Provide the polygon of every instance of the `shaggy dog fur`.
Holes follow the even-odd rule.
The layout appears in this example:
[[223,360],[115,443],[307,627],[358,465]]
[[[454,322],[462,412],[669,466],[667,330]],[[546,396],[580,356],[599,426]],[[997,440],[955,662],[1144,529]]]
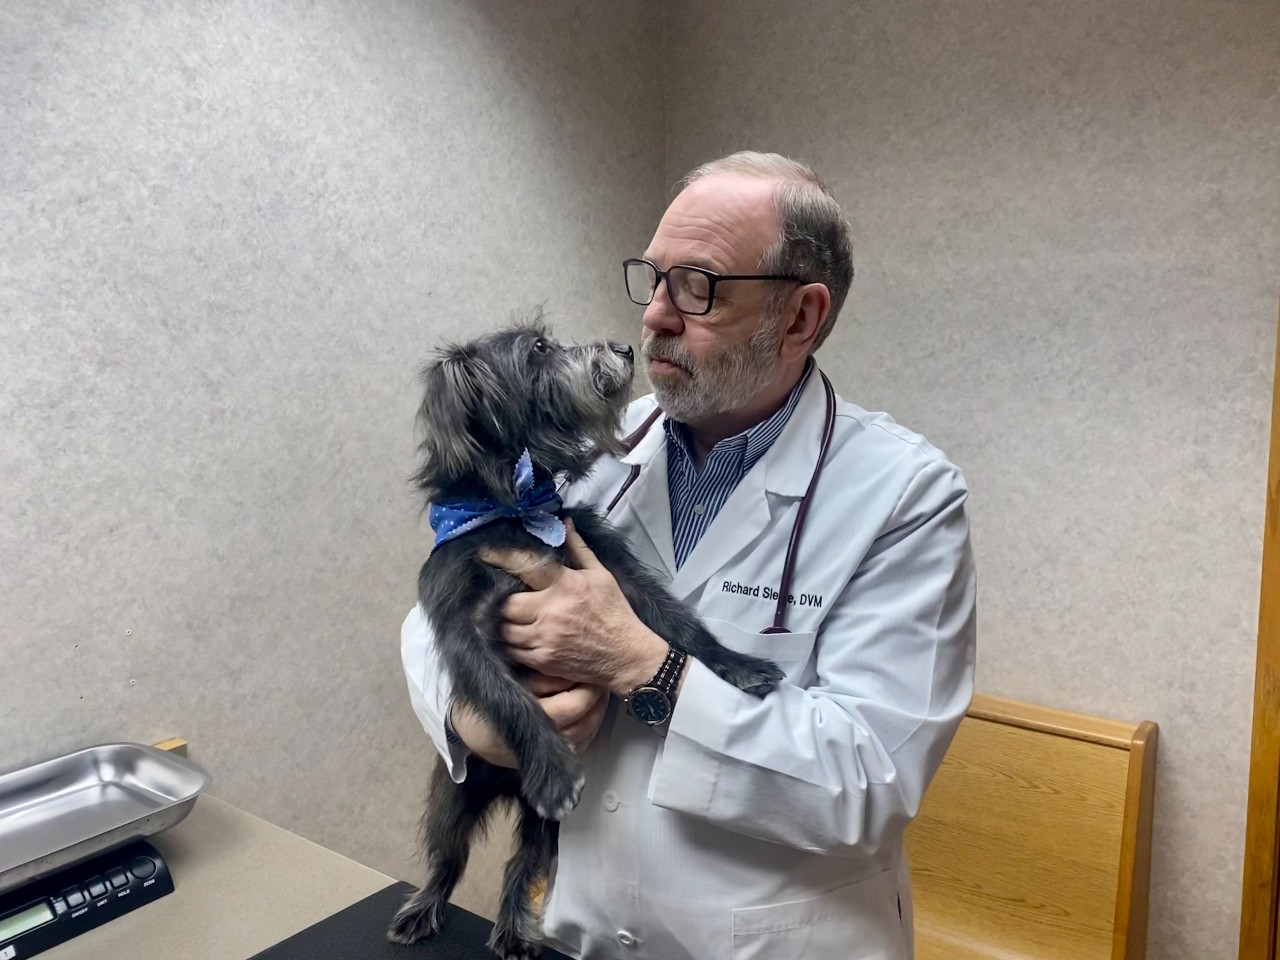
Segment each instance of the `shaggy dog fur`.
[[[480,548],[520,548],[563,559],[564,553],[527,532],[518,519],[501,519],[438,545],[420,569],[419,596],[456,701],[493,723],[519,763],[518,771],[497,767],[471,755],[464,783],[454,784],[443,763],[437,765],[430,784],[421,838],[427,866],[426,884],[410,896],[388,929],[388,938],[407,945],[439,931],[447,901],[465,869],[473,837],[499,800],[517,803],[519,842],[506,868],[498,915],[489,946],[503,960],[537,957],[538,920],[531,905],[530,884],[549,873],[556,849],[558,822],[575,807],[585,782],[579,758],[521,682],[522,670],[509,660],[499,634],[501,604],[512,593],[526,588],[521,581],[479,559]],[[514,504],[513,468],[526,448],[530,454],[536,481],[581,479],[601,453],[622,453],[619,435],[634,373],[631,347],[613,344],[560,345],[538,318],[535,322],[513,325],[465,344],[446,347],[424,371],[422,466],[414,478],[426,503],[483,498]],[[559,509],[616,580],[639,619],[660,636],[739,688],[763,697],[783,676],[773,663],[723,648],[688,605],[677,602],[654,573],[633,558],[624,538],[591,509]]]

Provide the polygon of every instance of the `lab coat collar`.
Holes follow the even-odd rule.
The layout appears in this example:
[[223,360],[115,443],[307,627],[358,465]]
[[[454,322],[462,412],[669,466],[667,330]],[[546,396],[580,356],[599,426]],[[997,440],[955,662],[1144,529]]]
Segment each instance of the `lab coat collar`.
[[648,465],[642,468],[628,496],[632,508],[638,521],[648,535],[658,556],[662,562],[668,576],[675,577],[676,565],[668,485],[668,466],[665,446],[660,446]]
[[825,393],[820,368],[811,357],[803,375],[806,379],[797,405],[783,430],[754,469],[764,468],[764,486],[769,492],[786,497],[803,497],[807,489],[819,456],[825,415]]
[[[664,424],[666,417],[664,412],[658,417],[632,451],[621,457],[621,462],[630,466],[639,465],[643,468],[653,460],[658,451],[664,451],[665,445],[665,435]],[[656,397],[651,394],[643,399],[657,407]]]
[[[676,570],[668,488],[668,468],[664,426],[665,414],[660,414],[631,452],[620,458],[621,463],[639,471],[634,482],[623,499],[623,505],[632,511],[638,524],[650,539],[654,552],[660,560],[668,577],[674,577]],[[657,404],[651,395],[644,400]],[[645,417],[652,413],[650,409],[645,411]]]

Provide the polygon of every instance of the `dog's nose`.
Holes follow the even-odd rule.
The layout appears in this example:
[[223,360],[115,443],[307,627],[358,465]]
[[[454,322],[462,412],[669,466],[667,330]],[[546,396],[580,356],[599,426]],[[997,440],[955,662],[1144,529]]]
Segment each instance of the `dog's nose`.
[[633,348],[627,344],[615,342],[609,344],[611,350],[628,361],[632,360],[634,356]]

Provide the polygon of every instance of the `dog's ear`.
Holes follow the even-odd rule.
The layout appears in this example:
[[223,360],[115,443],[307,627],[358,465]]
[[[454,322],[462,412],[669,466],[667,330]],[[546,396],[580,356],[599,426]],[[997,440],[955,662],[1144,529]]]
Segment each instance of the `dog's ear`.
[[492,370],[463,347],[447,347],[436,361],[422,369],[422,403],[417,416],[423,435],[420,447],[424,462],[415,479],[421,488],[432,494],[441,485],[467,477],[475,477],[487,488],[494,482],[492,454],[500,433],[500,424],[493,405],[503,403],[502,386]]
[[421,375],[423,395],[417,419],[424,435],[420,448],[425,460],[416,478],[420,485],[431,487],[474,471],[483,451],[474,434],[477,419],[484,416],[481,385],[474,359],[461,348],[453,347],[443,352],[439,359],[423,368]]

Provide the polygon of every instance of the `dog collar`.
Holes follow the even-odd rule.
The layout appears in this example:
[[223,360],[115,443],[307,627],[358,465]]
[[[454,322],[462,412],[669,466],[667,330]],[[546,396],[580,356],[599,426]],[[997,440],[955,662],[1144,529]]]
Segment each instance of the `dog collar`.
[[488,498],[450,501],[431,505],[428,519],[436,536],[435,547],[503,518],[520,519],[527,531],[550,546],[557,547],[565,543],[565,524],[556,514],[563,504],[551,479],[536,485],[529,451],[525,449],[515,466],[513,484],[517,497],[516,504],[507,504]]

